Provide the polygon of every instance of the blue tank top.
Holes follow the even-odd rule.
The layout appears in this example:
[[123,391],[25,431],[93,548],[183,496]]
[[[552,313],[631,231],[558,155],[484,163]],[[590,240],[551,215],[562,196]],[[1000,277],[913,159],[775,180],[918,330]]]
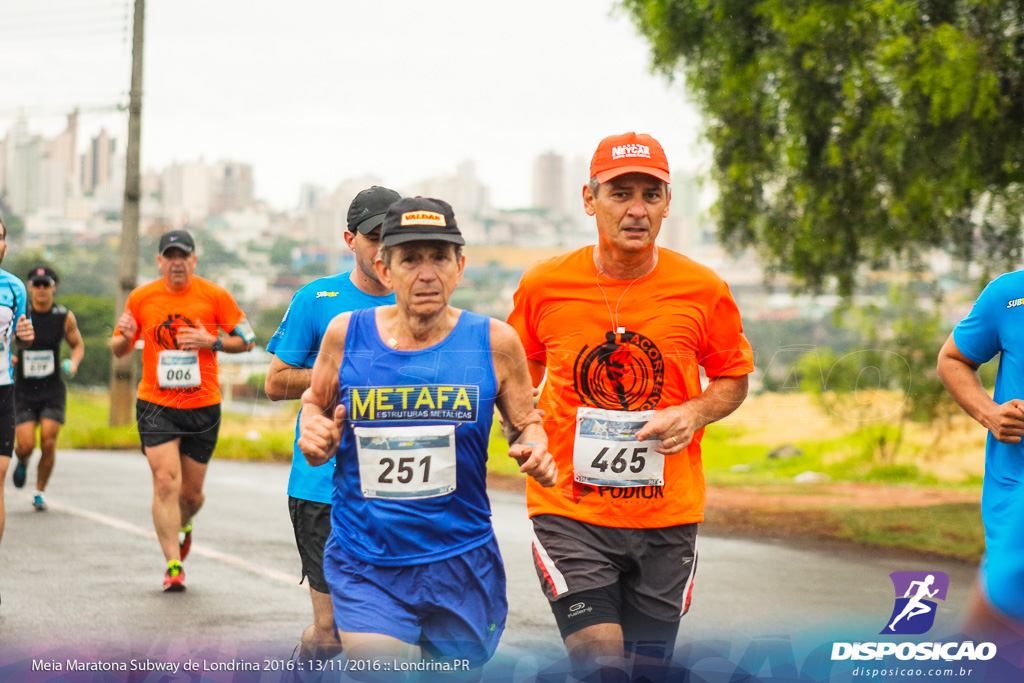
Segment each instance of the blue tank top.
[[[486,466],[497,385],[490,342],[490,318],[463,310],[450,335],[430,348],[413,351],[393,350],[382,343],[376,325],[374,309],[354,312],[349,323],[339,378],[341,397],[349,416],[336,457],[332,514],[335,540],[344,551],[370,564],[402,566],[443,560],[482,545],[493,537],[486,486]],[[446,460],[435,453],[432,470],[431,447],[450,443],[454,433],[455,466],[444,474],[437,464]],[[435,426],[447,436],[405,438],[410,427]],[[373,437],[357,435],[355,428],[392,428]],[[454,491],[445,490],[444,481],[454,482]],[[364,452],[362,469],[359,453]]]

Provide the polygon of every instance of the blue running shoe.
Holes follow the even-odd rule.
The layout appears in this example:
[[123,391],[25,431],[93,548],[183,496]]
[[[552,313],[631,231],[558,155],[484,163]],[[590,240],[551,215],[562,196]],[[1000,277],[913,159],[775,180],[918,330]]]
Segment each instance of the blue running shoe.
[[44,512],[48,509],[42,492],[37,492],[33,499],[33,506],[37,512]]
[[13,482],[16,488],[22,488],[26,482],[27,468],[25,464],[19,461],[13,473]]

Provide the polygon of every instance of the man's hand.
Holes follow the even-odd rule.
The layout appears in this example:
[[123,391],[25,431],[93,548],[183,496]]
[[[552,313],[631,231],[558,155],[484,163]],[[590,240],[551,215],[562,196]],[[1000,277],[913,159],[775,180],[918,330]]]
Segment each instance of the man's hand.
[[521,472],[533,477],[540,484],[545,487],[553,486],[557,479],[557,467],[545,443],[517,442],[510,447],[509,456],[516,460],[520,467]]
[[202,326],[200,321],[197,320],[197,327],[185,327],[179,329],[176,336],[178,347],[182,350],[189,350],[212,349],[215,342],[218,337],[216,334],[211,334]]
[[638,442],[658,438],[662,444],[654,449],[657,452],[668,455],[682,452],[687,448],[696,433],[709,422],[685,403],[681,405],[661,410],[638,431],[636,435]]
[[316,467],[324,464],[334,456],[340,444],[341,436],[341,431],[347,419],[347,414],[344,404],[338,404],[334,411],[333,419],[321,414],[314,414],[307,416],[306,412],[314,412],[304,410],[300,417],[300,434],[297,444],[310,466]]
[[130,341],[133,340],[138,330],[137,323],[129,311],[125,311],[117,323],[117,327],[121,335]]
[[1020,443],[1024,432],[1024,400],[1018,399],[1013,399],[1000,405],[993,402],[989,408],[981,415],[980,421],[984,427],[990,431],[996,440],[1005,443]]
[[30,319],[23,314],[18,319],[16,326],[16,339],[24,346],[28,346],[32,344],[35,338],[34,328]]

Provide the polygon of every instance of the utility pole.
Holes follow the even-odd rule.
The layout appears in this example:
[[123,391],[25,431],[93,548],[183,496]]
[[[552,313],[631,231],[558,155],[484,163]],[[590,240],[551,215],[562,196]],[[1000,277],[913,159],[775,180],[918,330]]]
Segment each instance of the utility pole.
[[[119,318],[125,307],[128,296],[135,286],[138,275],[140,201],[141,194],[140,143],[143,51],[145,0],[134,0],[134,14],[132,60],[125,189],[122,217],[122,232],[120,248],[119,283],[115,315]],[[132,406],[135,390],[133,353],[129,353],[125,357],[112,359],[109,425],[120,426],[130,424],[132,420]]]

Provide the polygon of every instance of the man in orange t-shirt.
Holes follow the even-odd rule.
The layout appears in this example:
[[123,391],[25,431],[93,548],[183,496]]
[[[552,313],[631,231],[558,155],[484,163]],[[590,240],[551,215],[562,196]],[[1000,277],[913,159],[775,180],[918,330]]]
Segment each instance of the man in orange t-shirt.
[[[185,590],[182,562],[191,547],[192,519],[204,502],[203,484],[208,464],[215,447],[219,430],[221,397],[218,383],[217,352],[240,353],[253,349],[255,339],[251,326],[229,292],[213,282],[194,275],[197,259],[193,237],[186,230],[173,230],[160,237],[157,260],[162,278],[132,290],[111,341],[112,352],[119,358],[131,352],[139,338],[143,340],[143,374],[137,390],[137,420],[143,451],[149,461],[154,481],[153,518],[158,539],[168,564],[163,583],[165,592]],[[217,329],[227,332],[222,338]]]
[[[697,522],[702,522],[705,490],[700,444],[704,426],[731,413],[747,396],[747,375],[753,370],[752,351],[727,285],[711,269],[654,244],[670,202],[668,162],[659,143],[649,136],[629,133],[603,139],[593,156],[590,183],[583,188],[584,210],[597,220],[598,244],[531,265],[522,278],[508,322],[517,330],[525,346],[535,387],[545,380],[539,403],[559,473],[557,485],[548,489],[528,483],[527,502],[534,529],[533,559],[578,676],[595,668],[598,658],[633,656],[636,664],[663,665],[670,658],[681,616],[688,609],[695,566]],[[701,390],[699,367],[711,381]]]

